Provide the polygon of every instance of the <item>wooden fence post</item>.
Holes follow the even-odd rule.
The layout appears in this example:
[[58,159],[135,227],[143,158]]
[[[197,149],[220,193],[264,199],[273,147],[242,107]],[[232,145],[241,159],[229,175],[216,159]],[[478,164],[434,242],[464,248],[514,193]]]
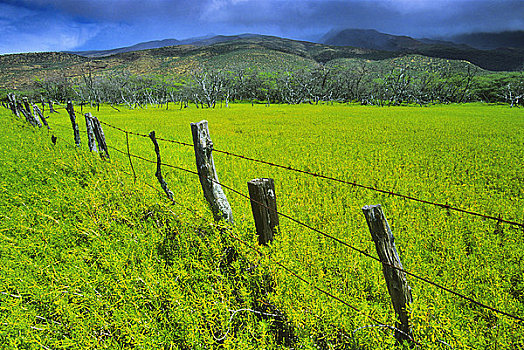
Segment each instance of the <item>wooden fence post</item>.
[[32,104],[33,108],[34,115],[36,120],[39,116],[42,122],[47,128],[49,130],[50,128],[48,124],[46,119],[43,114],[40,110],[38,106],[36,104]]
[[209,133],[207,120],[204,120],[197,123],[191,123],[192,134],[196,159],[196,163],[200,181],[203,189],[204,195],[210,206],[216,221],[223,219],[232,224],[233,224],[233,216],[231,207],[219,183],[212,154],[213,144]]
[[397,315],[398,320],[396,324],[395,337],[399,343],[405,341],[412,342],[413,338],[412,331],[409,325],[409,314],[407,308],[412,301],[411,289],[407,282],[407,278],[405,273],[392,267],[403,269],[401,261],[396,249],[393,235],[380,205],[370,205],[362,208],[365,217],[371,234],[375,244],[378,255],[382,263],[383,272],[394,309]]
[[[93,125],[93,129],[98,145],[99,150],[104,152],[107,158],[110,158],[104,132],[99,121],[96,117],[92,116],[91,115],[91,120]],[[99,154],[102,156],[102,153]]]
[[152,141],[154,145],[155,151],[157,158],[157,168],[155,174],[162,188],[170,200],[173,201],[173,192],[169,189],[167,184],[163,178],[161,171],[161,159],[158,142],[157,142],[156,138],[155,131],[150,131],[149,136]]
[[18,109],[21,114],[24,115],[25,118],[28,123],[33,126],[37,126],[36,122],[33,119],[30,113],[31,112],[26,111],[24,107],[20,105],[18,105]]
[[17,104],[16,100],[16,96],[13,94],[7,94],[9,105],[13,113],[19,118],[21,118],[19,113]]
[[96,139],[94,131],[94,127],[91,113],[87,113],[83,116],[85,116],[86,126],[88,141],[88,146],[90,151],[93,152],[97,152],[96,141]]
[[254,179],[248,182],[248,187],[252,211],[254,217],[256,230],[258,235],[259,244],[266,245],[273,240],[276,228],[279,224],[279,220],[277,210],[274,180],[270,178],[261,178],[259,179]]
[[22,100],[24,106],[27,112],[31,113],[31,108],[29,104],[28,98],[27,97],[23,97]]
[[18,103],[18,107],[19,111],[23,114],[27,122],[31,125],[35,127],[37,126],[41,127],[41,123],[35,119],[31,112],[31,108],[27,109],[26,107],[28,106],[27,100],[28,99],[24,98],[26,103],[25,102],[23,106],[21,103]]
[[58,113],[58,111],[54,110],[53,106],[53,102],[50,100],[49,99],[48,103],[50,111],[50,113]]
[[39,118],[36,114],[36,113],[33,114],[27,97],[23,97],[23,102],[25,109],[28,114],[28,118],[29,118],[31,124],[40,128],[42,127],[42,124]]
[[69,101],[68,100],[66,109],[69,114],[72,126],[74,133],[74,137],[75,143],[77,147],[80,147],[80,137],[78,125],[76,122],[76,117],[73,105],[71,101]]

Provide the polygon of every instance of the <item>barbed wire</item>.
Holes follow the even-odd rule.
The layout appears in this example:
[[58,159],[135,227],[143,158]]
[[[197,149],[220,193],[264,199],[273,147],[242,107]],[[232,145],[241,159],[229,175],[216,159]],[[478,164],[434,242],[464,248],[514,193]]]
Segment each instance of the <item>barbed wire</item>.
[[[249,196],[231,187],[219,182],[212,178],[206,177],[209,180],[231,191],[236,194],[249,200],[288,219],[321,235],[337,242],[355,251],[364,256],[374,260],[394,269],[404,273],[416,279],[424,282],[467,301],[480,307],[511,318],[524,323],[524,318],[514,315],[485,304],[433,281],[414,273],[408,271],[404,269],[383,261],[361,249],[354,246],[342,240],[309,225],[295,218],[283,213],[249,197]],[[164,166],[186,172],[194,175],[201,176],[198,172],[169,164],[161,163],[162,166]],[[130,156],[150,163],[157,164],[157,162],[134,154],[129,154]],[[111,148],[122,154],[128,154],[125,152],[112,147]]]
[[[417,279],[421,280],[450,293],[462,298],[479,306],[500,314],[510,317],[518,321],[523,322],[523,318],[502,311],[481,303],[473,299],[424,278],[392,265],[381,261],[377,258],[364,251],[350,245],[328,234],[316,229],[289,216],[279,212],[255,200],[235,189],[220,183],[213,179],[206,177],[210,180],[222,186],[247,199],[279,214],[299,224],[355,250],[361,254],[407,274]],[[367,315],[362,311],[336,296],[316,286],[308,280],[303,278],[287,267],[248,243],[235,236],[230,233],[230,237],[245,245],[249,248],[267,257],[290,274],[313,288],[351,308],[355,311],[372,320],[381,326],[398,331],[409,337],[412,342],[418,346],[422,346],[422,344],[414,340],[413,337],[396,328],[383,323],[371,316]],[[131,158],[132,157],[151,163],[157,163],[156,161],[150,160],[137,155],[131,154],[129,150],[129,145],[127,137],[128,133],[140,136],[146,136],[146,135],[130,132],[114,127],[126,133],[126,140],[128,147],[127,152],[122,151],[114,147],[108,146],[112,149]],[[176,169],[196,175],[203,176],[197,172],[193,171],[169,164],[161,163],[161,165]],[[189,144],[176,141],[158,138],[159,140],[177,143],[189,146],[194,146]],[[272,165],[269,162],[261,161],[253,159],[255,161]],[[147,183],[144,183],[148,186],[161,193],[154,187]],[[306,171],[291,169],[297,171],[307,173]],[[181,205],[186,209],[194,213],[192,210]],[[498,221],[505,221],[498,218],[494,218]],[[228,152],[222,151],[222,153],[231,154]],[[522,224],[515,223],[521,227]],[[109,125],[109,124],[102,122],[102,124]],[[176,204],[181,204],[172,200]],[[326,176],[319,175],[321,178]],[[337,178],[332,180],[338,181]],[[290,167],[278,166],[288,168]],[[134,176],[136,180],[136,174]]]
[[[302,277],[295,272],[294,271],[260,250],[235,235],[227,228],[221,232],[224,232],[231,238],[241,243],[250,249],[261,255],[266,257],[282,268],[291,275],[324,294],[347,306],[351,309],[375,322],[381,326],[401,333],[410,339],[416,345],[422,346],[422,344],[414,340],[414,337],[397,328],[386,324],[378,320],[372,316],[366,314],[361,310],[355,307],[348,302],[323,289],[318,287],[311,282]],[[170,198],[167,198],[172,202],[180,206],[184,209],[192,213],[196,217],[200,219],[203,217],[199,215],[193,210]],[[107,146],[120,153],[132,157],[137,157],[137,156],[110,146]],[[151,188],[161,195],[165,194],[158,189],[146,182],[142,182],[147,186]],[[135,176],[124,171],[123,172],[130,176]],[[145,161],[149,161],[147,159],[137,158]],[[156,163],[155,161],[151,161],[151,163]],[[262,204],[261,203],[254,201],[257,203]],[[162,165],[166,164],[161,163]]]
[[[267,165],[273,167],[279,168],[311,176],[344,184],[368,190],[401,198],[403,199],[434,206],[441,208],[479,217],[524,228],[524,223],[520,223],[516,221],[505,219],[501,216],[494,216],[480,213],[452,206],[448,204],[444,204],[422,199],[407,195],[362,184],[355,182],[316,173],[267,161],[253,158],[231,152],[213,148],[214,152],[220,153],[246,160]],[[125,133],[128,133],[136,136],[148,138],[150,136],[143,134],[129,131],[101,121],[100,123]],[[193,144],[167,139],[157,137],[157,140],[159,140],[180,145],[193,147]]]
[[265,253],[248,243],[239,238],[230,232],[227,234],[233,239],[241,243],[246,246],[250,249],[267,258],[272,261],[283,269],[291,275],[305,283],[309,286],[333,299],[334,299],[348,307],[359,314],[360,314],[382,326],[399,332],[410,339],[410,341],[414,343],[419,346],[422,346],[422,344],[414,340],[413,336],[412,336],[397,328],[386,324],[378,320],[372,316],[366,314],[361,310],[355,307],[346,301],[321,288],[320,288],[315,285],[310,281],[302,277],[295,272],[291,269],[281,263],[273,258],[268,254]]
[[[282,216],[296,223],[335,241],[367,257],[408,275],[416,279],[432,285],[451,294],[468,301],[478,306],[509,317],[524,323],[524,318],[511,314],[482,303],[430,280],[426,278],[413,273],[383,261],[376,257],[335,237],[317,229],[292,217],[267,206],[262,203],[252,199],[248,196],[237,190],[231,187],[221,183],[212,178],[206,177],[217,184],[229,190]],[[343,180],[312,173],[305,171],[254,159],[249,159],[251,160],[315,176],[353,185],[373,190],[380,192],[393,194],[393,192],[377,189],[367,186],[361,185]],[[471,212],[465,210],[414,198],[409,196],[399,195],[404,198],[416,200],[425,203],[444,207],[444,208],[456,210],[466,213],[483,217],[494,220],[524,227],[524,224],[509,221],[477,213]],[[109,145],[108,147],[118,152],[147,162],[156,164],[157,162],[131,153],[122,151]],[[202,176],[197,172],[180,167],[164,163],[160,163],[161,165],[179,170],[196,175]],[[149,137],[148,135],[132,132],[119,128],[104,122],[100,123],[123,132],[143,137]],[[157,138],[157,139],[189,146],[193,145],[177,141]],[[231,152],[221,151],[223,153],[233,155]]]
[[[338,301],[347,306],[356,312],[370,319],[385,328],[400,332],[410,339],[416,345],[422,346],[422,344],[414,340],[413,336],[407,334],[403,331],[393,326],[383,323],[371,316],[366,314],[361,310],[329,292],[322,289],[316,286],[311,282],[305,279],[292,270],[281,263],[275,260],[269,255],[265,253],[233,234],[227,227],[224,231],[231,238],[241,243],[250,249],[266,257],[295,277],[324,294]],[[203,217],[190,208],[181,204],[173,199],[167,198],[173,203],[188,211],[198,219],[202,219]],[[152,189],[165,198],[165,193],[148,183],[143,181],[140,182]],[[110,146],[107,146],[122,154],[127,155],[130,157],[137,157],[129,153]],[[135,174],[131,174],[122,170],[120,170],[129,176],[134,176],[135,179],[138,179]],[[273,316],[280,316],[278,315],[266,314]],[[238,312],[245,309],[237,310]]]

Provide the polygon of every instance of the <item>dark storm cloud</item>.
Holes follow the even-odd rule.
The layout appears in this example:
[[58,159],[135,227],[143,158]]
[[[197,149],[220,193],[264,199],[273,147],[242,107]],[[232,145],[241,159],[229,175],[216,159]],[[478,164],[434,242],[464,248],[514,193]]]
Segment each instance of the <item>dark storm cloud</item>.
[[518,0],[417,0],[378,0],[328,1],[240,1],[234,4],[224,0],[221,13],[208,13],[207,20],[256,28],[259,24],[269,24],[291,33],[302,31],[321,30],[335,27],[346,28],[372,28],[396,34],[418,35],[444,35],[452,33],[472,31],[492,31],[524,28],[524,0]]
[[244,32],[251,32],[305,39],[312,39],[334,28],[372,28],[389,33],[416,36],[436,37],[465,32],[480,31],[524,30],[524,0],[304,0],[300,1],[282,0],[34,0],[0,0],[0,53],[25,51],[83,49],[101,49],[129,45],[142,41],[169,38],[182,38],[210,34],[236,34]]
[[6,0],[2,2],[9,4],[32,10],[45,11],[56,11],[74,18],[97,22],[122,22],[133,23],[144,19],[163,18],[167,16],[176,16],[180,17],[189,16],[193,16],[209,1],[201,0],[91,0]]

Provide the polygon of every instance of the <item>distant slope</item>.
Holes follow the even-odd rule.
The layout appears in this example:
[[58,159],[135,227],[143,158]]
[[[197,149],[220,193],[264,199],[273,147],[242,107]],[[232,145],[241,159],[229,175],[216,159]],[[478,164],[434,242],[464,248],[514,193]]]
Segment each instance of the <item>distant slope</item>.
[[97,74],[104,74],[116,71],[125,71],[135,74],[154,74],[166,76],[182,76],[190,74],[197,68],[206,66],[218,69],[239,66],[274,71],[310,67],[339,58],[356,58],[370,60],[379,60],[396,56],[391,52],[346,47],[335,47],[319,44],[275,37],[246,34],[232,37],[219,36],[199,40],[199,45],[180,45],[144,50],[119,53],[109,56],[85,57],[68,53],[43,53],[6,55],[0,56],[0,88],[21,88],[33,85],[36,79],[53,79],[61,77],[73,77],[90,72]]
[[75,54],[80,56],[93,58],[96,57],[105,57],[118,54],[123,53],[152,49],[161,48],[169,46],[191,45],[198,46],[206,46],[218,43],[236,40],[244,38],[261,37],[260,35],[252,34],[240,34],[242,35],[228,36],[222,36],[222,35],[191,38],[182,40],[172,39],[168,39],[144,42],[134,45],[115,49],[105,50],[77,51],[65,52],[68,53]]
[[468,47],[464,48],[442,45],[426,45],[411,51],[406,51],[406,53],[411,53],[420,54],[425,56],[456,60],[466,60],[484,69],[494,71],[519,71],[524,69],[524,49],[518,49],[506,48],[490,50],[480,50]]
[[389,67],[388,60],[407,56],[406,62],[414,55],[421,55],[436,58],[425,62],[442,66],[448,66],[447,59],[461,60],[460,65],[464,67],[463,61],[468,61],[491,70],[511,70],[523,66],[524,50],[513,49],[490,51],[483,51],[470,48],[466,49],[439,45],[426,45],[400,51],[390,51],[344,46],[335,46],[268,36],[246,34],[237,36],[218,36],[198,40],[198,45],[180,45],[119,53],[108,56],[86,57],[65,53],[40,53],[5,55],[0,56],[0,88],[23,88],[33,86],[37,79],[54,79],[73,78],[90,72],[96,75],[113,74],[117,71],[143,75],[160,75],[167,78],[191,75],[198,68],[229,69],[237,67],[248,69],[260,69],[264,71],[282,71],[316,67],[320,64],[329,64],[342,60],[353,60],[368,64],[373,62],[373,66]]
[[179,45],[180,41],[173,39],[167,39],[163,40],[150,41],[141,43],[131,46],[113,49],[107,50],[78,51],[65,52],[85,57],[104,57],[121,53],[144,50],[149,49],[159,48],[167,46]]
[[95,61],[72,54],[51,52],[53,53],[34,53],[16,54],[0,55],[0,87],[3,88],[15,89],[30,85],[37,79],[52,79],[65,76],[70,77],[80,74],[88,69],[89,64],[96,69],[105,69],[108,63]]
[[[339,31],[332,31],[322,38],[323,44],[339,46],[355,46],[368,49],[391,51],[400,54],[418,54],[431,57],[459,60],[465,60],[473,63],[484,69],[496,71],[512,71],[524,69],[524,50],[518,41],[522,39],[523,32],[517,32],[493,34],[481,33],[457,37],[458,42],[452,42],[443,40],[423,39],[418,40],[407,36],[398,36],[381,33],[375,30],[346,29]],[[476,42],[487,48],[492,50],[482,50],[463,44]],[[500,45],[494,44],[500,39]],[[507,46],[514,43],[514,46]],[[498,49],[493,49],[494,45]]]
[[488,50],[502,48],[511,48],[524,49],[524,31],[504,31],[506,32],[492,33],[476,33],[464,34],[451,37],[450,39],[457,43],[465,44],[477,49]]
[[408,49],[414,49],[423,45],[424,44],[408,36],[399,36],[382,33],[371,29],[367,30],[361,29],[347,29],[339,31],[332,31],[325,35],[321,40],[322,44],[337,46],[350,46],[377,50],[396,51],[400,51]]

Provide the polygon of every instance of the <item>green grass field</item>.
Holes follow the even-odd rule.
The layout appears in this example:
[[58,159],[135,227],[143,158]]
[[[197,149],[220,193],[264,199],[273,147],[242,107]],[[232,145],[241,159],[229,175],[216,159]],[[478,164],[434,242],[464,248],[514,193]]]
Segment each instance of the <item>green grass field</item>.
[[[84,117],[78,117],[83,145],[75,149],[69,119],[64,110],[48,119],[52,132],[34,129],[1,108],[3,142],[0,147],[0,349],[71,348],[208,348],[387,349],[396,343],[391,330],[378,327],[365,314],[393,326],[395,317],[379,263],[282,217],[276,241],[262,250],[303,277],[361,310],[360,314],[305,284],[266,258],[233,240],[221,225],[214,224],[196,176],[166,167],[162,170],[178,204],[174,205],[145,184],[161,189],[154,176],[155,165],[132,159],[139,180],[134,183],[127,157],[111,150],[111,162],[88,153]],[[234,104],[228,108],[168,110],[150,107],[142,110],[85,109],[105,122],[144,135],[155,129],[157,137],[192,143],[190,123],[207,119],[215,148],[425,199],[524,223],[524,177],[521,165],[524,154],[524,114],[521,109],[481,104],[385,108],[339,105],[299,106]],[[376,256],[374,245],[361,209],[364,205],[381,204],[390,223],[404,268],[510,314],[524,317],[524,240],[523,229],[455,212],[214,153],[220,181],[247,194],[246,182],[257,177],[274,177],[279,210]],[[408,278],[414,299],[411,312],[415,339],[431,349],[524,349],[524,324],[479,307],[422,282]],[[226,189],[236,223],[230,232],[255,245],[256,239],[249,201]],[[163,162],[195,171],[193,148],[160,141]],[[129,135],[130,152],[149,159],[156,159],[150,139]],[[126,134],[104,126],[108,145],[126,151]],[[58,137],[56,147],[51,142],[51,133]]]

